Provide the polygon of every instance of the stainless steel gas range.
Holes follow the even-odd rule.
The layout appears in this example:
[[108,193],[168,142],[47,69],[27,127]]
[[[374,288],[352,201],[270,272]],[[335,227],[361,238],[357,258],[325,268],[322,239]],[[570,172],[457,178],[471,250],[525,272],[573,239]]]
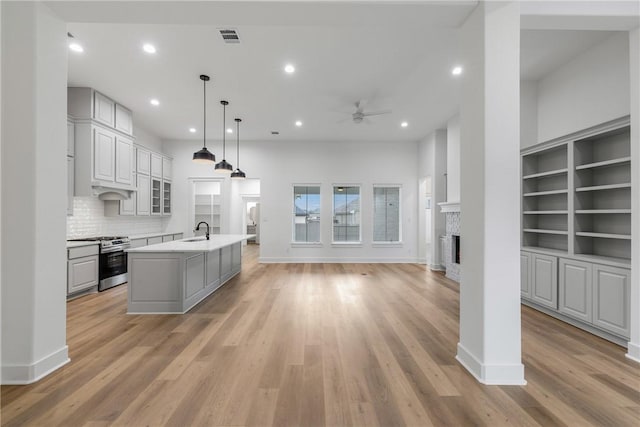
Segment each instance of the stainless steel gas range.
[[127,282],[128,281],[127,264],[127,255],[125,250],[130,247],[130,241],[128,237],[120,236],[103,236],[97,237],[78,239],[72,239],[75,241],[100,241],[99,258],[99,283],[98,290],[102,291]]

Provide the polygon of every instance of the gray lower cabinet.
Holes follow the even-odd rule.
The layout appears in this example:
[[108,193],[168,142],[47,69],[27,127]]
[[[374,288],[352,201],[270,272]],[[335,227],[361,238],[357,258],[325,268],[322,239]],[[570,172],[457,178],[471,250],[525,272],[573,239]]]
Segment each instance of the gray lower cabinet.
[[130,248],[135,248],[140,247],[147,246],[147,238],[141,238],[137,239],[131,239],[130,242]]
[[233,271],[232,262],[232,246],[227,246],[220,249],[220,269],[221,279],[223,282],[229,279],[232,275],[232,269]]
[[590,323],[592,322],[592,264],[575,260],[559,258],[559,311],[568,316]]
[[239,241],[239,243],[234,244],[231,246],[232,254],[232,270],[233,274],[240,272],[241,268],[241,259],[242,245]]
[[629,338],[629,323],[630,281],[630,270],[608,266],[593,264],[593,324],[612,333]]
[[162,236],[162,242],[166,242],[173,241],[174,239],[173,235],[164,235],[166,236]]
[[530,282],[531,272],[531,253],[526,252],[522,252],[520,257],[521,261],[521,296],[527,298],[531,298],[531,286]]
[[554,309],[558,309],[557,273],[557,257],[533,253],[531,255],[531,299],[538,304]]
[[99,281],[99,259],[98,252],[99,250],[97,245],[92,245],[68,249],[68,262],[67,293],[72,294],[97,286]]

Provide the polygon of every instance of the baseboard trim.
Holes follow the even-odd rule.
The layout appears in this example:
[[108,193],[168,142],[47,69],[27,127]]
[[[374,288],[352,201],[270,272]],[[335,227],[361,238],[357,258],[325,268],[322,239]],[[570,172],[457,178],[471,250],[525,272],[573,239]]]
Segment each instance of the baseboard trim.
[[429,265],[430,270],[435,271],[446,271],[446,268],[442,267],[442,265],[438,264],[431,264],[433,265]]
[[526,385],[527,383],[524,377],[524,364],[492,365],[484,364],[469,351],[460,343],[457,344],[458,351],[456,356],[456,360],[481,383],[487,385]]
[[414,258],[356,258],[334,257],[321,258],[313,257],[306,258],[294,257],[290,258],[284,257],[260,257],[259,262],[264,264],[271,263],[386,263],[419,264],[418,260]]
[[26,385],[36,382],[63,366],[70,362],[68,355],[68,346],[65,346],[60,349],[29,365],[8,365],[2,366],[1,373],[1,385]]
[[640,363],[640,345],[629,341],[627,345],[627,353],[625,354],[626,358],[627,358],[636,362]]

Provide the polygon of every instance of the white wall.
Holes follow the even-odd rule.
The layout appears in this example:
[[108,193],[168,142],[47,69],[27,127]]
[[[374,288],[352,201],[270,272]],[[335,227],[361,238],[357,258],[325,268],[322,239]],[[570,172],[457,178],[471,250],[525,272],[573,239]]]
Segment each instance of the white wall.
[[[260,178],[261,225],[261,260],[266,262],[319,261],[415,261],[417,257],[416,223],[417,201],[417,167],[416,163],[417,143],[343,142],[327,142],[305,143],[263,141],[241,143],[242,167],[248,178]],[[193,141],[164,141],[165,152],[174,158],[174,213],[168,225],[169,229],[179,229],[190,235],[191,229],[186,207],[189,202],[188,177],[214,177],[213,167],[194,164],[191,160],[193,152],[200,148],[200,143]],[[363,243],[361,247],[332,247],[331,240],[332,184],[361,184]],[[322,186],[322,247],[292,247],[292,185],[296,183],[316,183]],[[402,184],[402,220],[403,243],[401,247],[373,247],[372,242],[372,184]],[[225,207],[227,230],[231,230],[230,203]],[[219,144],[210,144],[218,158]]]
[[143,146],[153,151],[163,153],[163,141],[153,133],[143,128],[136,124],[135,119],[135,111],[134,114],[134,129],[135,143]]
[[629,114],[629,44],[628,33],[622,32],[610,37],[549,74],[539,81],[537,94],[538,100],[538,142],[542,142],[593,126]]
[[2,383],[30,383],[68,362],[66,339],[66,252],[65,241],[66,199],[65,195],[66,181],[66,107],[67,53],[66,24],[55,17],[45,4],[37,2],[2,3],[2,28],[3,34],[2,59],[2,251],[3,255],[2,284]]
[[460,116],[456,115],[447,122],[447,179],[447,202],[456,202],[460,201]]
[[537,82],[533,81],[521,81],[520,92],[520,136],[521,148],[525,148],[534,145],[538,143],[538,110],[537,87]]

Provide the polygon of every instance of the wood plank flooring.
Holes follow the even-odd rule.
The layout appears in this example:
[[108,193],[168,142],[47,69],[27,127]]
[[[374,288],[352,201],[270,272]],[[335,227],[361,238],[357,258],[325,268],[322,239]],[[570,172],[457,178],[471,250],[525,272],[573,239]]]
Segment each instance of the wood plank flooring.
[[458,285],[418,264],[258,264],[256,246],[247,247],[242,273],[186,315],[126,316],[126,286],[68,302],[68,339],[71,363],[32,386],[2,386],[1,419],[2,426],[44,425],[49,426],[236,426],[245,425],[268,426],[444,426],[507,425],[540,426],[640,426],[640,366],[625,359],[624,349],[523,306],[523,358],[528,386],[482,386],[454,360],[458,338]]

